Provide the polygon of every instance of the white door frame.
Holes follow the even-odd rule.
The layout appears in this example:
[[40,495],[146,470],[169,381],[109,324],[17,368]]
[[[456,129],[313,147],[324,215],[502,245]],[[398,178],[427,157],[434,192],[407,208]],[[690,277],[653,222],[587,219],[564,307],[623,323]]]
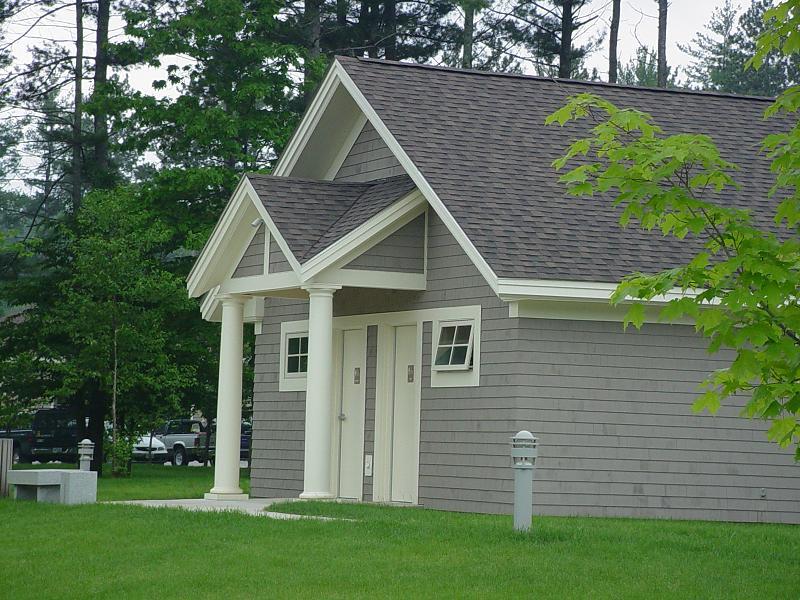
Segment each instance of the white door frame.
[[[377,326],[376,396],[375,401],[375,435],[373,465],[373,502],[391,502],[391,438],[394,356],[394,326],[417,325],[417,370],[419,375],[416,379],[417,447],[415,471],[419,482],[419,437],[421,413],[421,383],[423,376],[421,363],[423,327],[425,321],[472,319],[480,326],[481,320],[481,305],[469,305],[465,306],[443,307],[385,313],[378,313],[333,317],[335,351],[334,356],[334,393],[331,401],[339,406],[341,390],[342,352],[341,348],[342,330],[363,328],[366,348],[367,327]],[[338,490],[339,477],[338,422],[335,411],[331,411],[333,415],[331,426],[333,445],[331,455],[331,490]],[[281,323],[282,337],[285,331],[307,331],[308,320]],[[305,379],[298,381],[297,391],[305,390]],[[418,485],[416,486],[414,503],[418,502]],[[474,351],[479,353],[479,344]],[[363,473],[362,469],[362,491],[363,487]]]
[[[335,324],[333,339],[334,347],[334,382],[332,431],[331,474],[331,490],[339,497],[339,484],[341,464],[341,422],[338,418],[339,412],[342,402],[344,349],[343,342],[345,330],[357,330],[361,331],[363,353],[361,369],[363,383],[362,388],[361,406],[363,411],[362,418],[362,424],[365,420],[366,404],[366,363],[367,341],[367,329],[365,325],[352,327],[348,326],[339,327]],[[361,453],[362,461],[359,467],[361,485],[359,487],[358,500],[363,500],[363,464],[365,437],[362,426],[361,439]]]

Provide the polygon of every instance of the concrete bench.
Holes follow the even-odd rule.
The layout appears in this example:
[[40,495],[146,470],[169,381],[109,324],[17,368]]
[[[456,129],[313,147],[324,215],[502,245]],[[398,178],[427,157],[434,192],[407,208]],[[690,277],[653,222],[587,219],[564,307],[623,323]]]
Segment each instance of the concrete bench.
[[19,500],[33,500],[39,502],[66,504],[80,504],[96,502],[97,488],[97,472],[66,469],[47,469],[45,470],[13,470],[8,473],[8,483],[15,485],[15,498]]

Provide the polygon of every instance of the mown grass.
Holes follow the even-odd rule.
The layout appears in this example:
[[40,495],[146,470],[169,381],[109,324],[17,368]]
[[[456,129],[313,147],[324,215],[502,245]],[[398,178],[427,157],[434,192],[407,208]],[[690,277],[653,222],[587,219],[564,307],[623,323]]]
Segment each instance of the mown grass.
[[508,517],[449,513],[419,509],[324,503],[289,503],[269,508],[273,510],[356,519],[332,521],[280,521],[231,513],[217,514],[113,505],[70,507],[4,501],[0,501],[0,597],[17,598],[284,598],[307,597],[338,598],[368,597],[373,598],[786,598],[797,597],[800,574],[800,529],[791,526],[587,518],[536,518],[532,533],[515,534]]
[[[104,470],[104,474],[98,481],[98,501],[104,501],[147,499],[163,499],[200,498],[212,488],[214,476],[212,467],[177,467],[151,464],[133,463],[131,477],[111,477],[109,468]],[[15,465],[14,469],[75,468],[75,465],[50,463],[42,465]],[[246,468],[240,471],[240,485],[245,493],[249,493],[249,481]],[[3,593],[0,589],[0,599]]]

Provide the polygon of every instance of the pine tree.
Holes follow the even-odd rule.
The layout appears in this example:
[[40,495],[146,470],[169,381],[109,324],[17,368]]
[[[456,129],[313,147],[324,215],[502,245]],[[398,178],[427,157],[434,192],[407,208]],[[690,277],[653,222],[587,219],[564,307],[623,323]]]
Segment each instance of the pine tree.
[[[620,65],[618,82],[621,84],[640,87],[659,87],[658,59],[656,50],[641,45],[637,50],[635,57],[629,60],[627,64]],[[667,76],[666,87],[677,87],[677,72],[672,72],[671,67],[667,66]]]
[[761,69],[746,69],[747,62],[756,52],[756,41],[765,29],[763,15],[774,3],[769,0],[755,0],[740,16],[729,0],[714,12],[705,32],[698,33],[690,44],[680,48],[695,59],[687,70],[687,79],[691,86],[701,89],[733,93],[773,96],[800,80],[800,62],[796,55],[787,56],[775,51],[767,53]]

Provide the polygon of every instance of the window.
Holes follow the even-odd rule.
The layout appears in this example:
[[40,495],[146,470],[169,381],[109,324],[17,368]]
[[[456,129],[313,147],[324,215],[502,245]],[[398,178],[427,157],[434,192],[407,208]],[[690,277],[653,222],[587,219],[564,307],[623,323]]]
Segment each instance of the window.
[[435,352],[434,365],[435,370],[467,370],[472,368],[473,360],[473,348],[474,326],[472,321],[463,321],[461,322],[444,322],[440,324],[438,341]]
[[294,321],[281,323],[279,351],[279,369],[278,388],[280,392],[301,391],[306,391],[309,349],[308,321]]
[[308,358],[308,335],[290,335],[287,339],[286,350],[286,374],[289,376],[301,376],[307,372]]

